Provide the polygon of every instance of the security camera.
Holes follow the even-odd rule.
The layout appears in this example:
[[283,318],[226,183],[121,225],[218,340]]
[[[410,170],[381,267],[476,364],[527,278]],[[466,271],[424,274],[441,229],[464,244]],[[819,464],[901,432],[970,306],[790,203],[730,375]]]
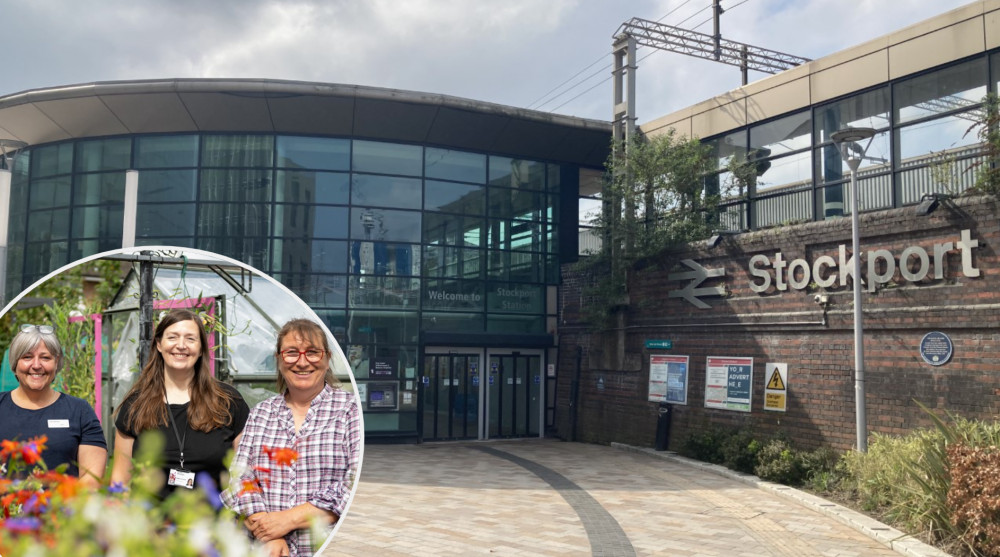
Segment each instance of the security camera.
[[829,300],[827,295],[823,294],[816,294],[814,297],[814,302],[817,304],[824,305],[822,304],[827,304]]

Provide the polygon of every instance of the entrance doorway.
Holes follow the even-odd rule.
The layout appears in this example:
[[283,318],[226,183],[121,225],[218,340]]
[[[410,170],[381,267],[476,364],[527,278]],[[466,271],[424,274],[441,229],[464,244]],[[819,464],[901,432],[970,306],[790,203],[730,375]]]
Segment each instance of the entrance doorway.
[[541,436],[541,417],[544,410],[543,351],[510,349],[427,347],[424,351],[419,389],[419,398],[421,423],[420,428],[422,440],[456,440]]

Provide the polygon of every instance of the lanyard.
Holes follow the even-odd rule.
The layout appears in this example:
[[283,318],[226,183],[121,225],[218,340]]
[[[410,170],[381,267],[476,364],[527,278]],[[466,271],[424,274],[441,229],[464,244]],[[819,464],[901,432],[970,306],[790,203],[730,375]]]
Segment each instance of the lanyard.
[[179,457],[180,469],[184,470],[184,442],[186,438],[187,429],[185,429],[183,438],[180,434],[174,419],[172,410],[168,402],[167,407],[168,415],[173,431],[178,442],[180,458]]

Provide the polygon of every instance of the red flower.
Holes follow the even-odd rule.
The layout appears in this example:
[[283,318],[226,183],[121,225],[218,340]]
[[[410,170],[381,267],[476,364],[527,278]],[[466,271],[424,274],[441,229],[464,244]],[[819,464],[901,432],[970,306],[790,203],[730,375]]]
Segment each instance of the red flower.
[[262,493],[263,491],[259,483],[256,479],[251,479],[247,480],[242,480],[242,488],[238,495],[238,496],[242,496],[246,494],[258,493]]
[[18,452],[20,445],[18,442],[9,440],[2,440],[0,443],[0,459],[5,459]]
[[288,448],[274,448],[262,447],[265,454],[267,454],[271,461],[275,463],[278,466],[291,466],[298,458],[298,453],[294,449]]
[[47,436],[42,435],[37,437],[30,439],[20,447],[21,457],[28,466],[36,464],[41,459],[39,454],[46,449]]

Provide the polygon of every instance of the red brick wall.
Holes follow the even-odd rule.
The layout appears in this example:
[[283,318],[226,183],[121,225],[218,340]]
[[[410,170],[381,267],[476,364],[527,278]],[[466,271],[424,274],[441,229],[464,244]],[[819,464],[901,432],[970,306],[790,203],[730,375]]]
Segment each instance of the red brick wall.
[[[761,295],[751,290],[747,263],[757,253],[772,259],[779,249],[787,262],[800,257],[811,262],[823,254],[838,258],[838,246],[844,244],[850,257],[851,229],[849,217],[725,237],[714,249],[699,242],[641,264],[629,278],[629,304],[615,328],[593,333],[581,319],[581,307],[588,303],[582,291],[589,278],[564,266],[561,288],[556,429],[561,437],[600,443],[616,441],[643,446],[654,446],[658,404],[647,402],[650,353],[690,355],[687,406],[674,405],[669,448],[674,449],[693,432],[714,425],[752,425],[763,432],[782,432],[804,448],[827,445],[846,450],[856,440],[852,284],[779,291],[773,286]],[[913,401],[970,418],[993,419],[1000,408],[1000,286],[1000,205],[990,197],[962,198],[928,216],[915,216],[913,207],[861,214],[861,252],[886,248],[898,258],[905,247],[919,245],[931,255],[931,273],[919,283],[906,282],[897,268],[893,281],[863,295],[866,396],[869,432],[900,433],[931,424]],[[751,413],[704,408],[706,356],[754,357]],[[701,286],[726,285],[726,295],[700,298],[712,307],[704,310],[667,293],[680,289],[687,282],[667,279],[683,259],[692,259],[707,268],[725,267],[726,277],[706,280]],[[964,277],[961,252],[956,248],[946,254],[943,279],[933,279],[933,244],[958,241],[963,228],[980,244],[970,252],[980,277]],[[788,400],[786,413],[764,411],[765,362],[788,363]],[[931,366],[922,360],[919,350],[920,339],[931,330],[945,332],[954,342],[954,356],[945,366]],[[652,351],[644,348],[645,339],[672,339],[673,349]],[[826,294],[830,300],[826,310],[813,301],[816,294]],[[618,356],[617,342],[624,342],[624,359]],[[574,384],[579,390],[573,405]]]

